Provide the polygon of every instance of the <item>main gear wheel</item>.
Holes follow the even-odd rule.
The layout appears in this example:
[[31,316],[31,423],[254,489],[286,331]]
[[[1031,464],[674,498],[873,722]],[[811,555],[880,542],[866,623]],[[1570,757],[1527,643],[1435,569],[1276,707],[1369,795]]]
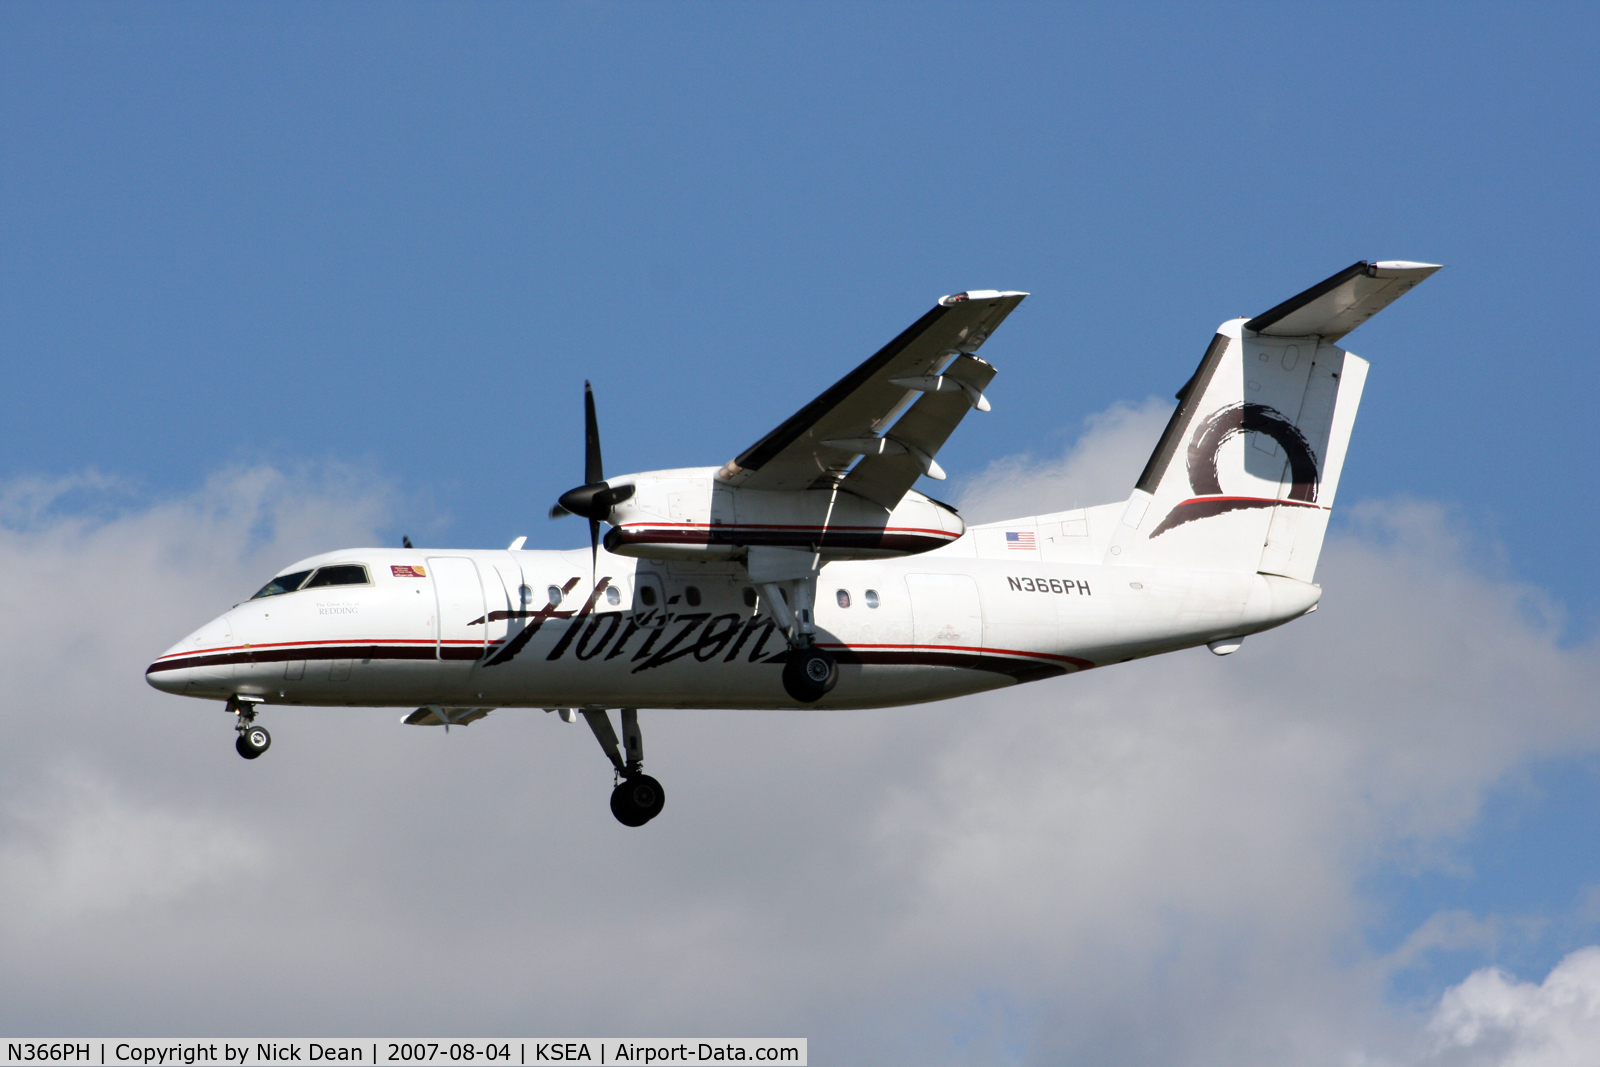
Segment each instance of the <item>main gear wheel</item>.
[[614,790],[610,802],[611,810],[619,822],[628,827],[642,826],[659,814],[664,805],[664,792],[659,782],[651,776],[640,773],[624,779]]
[[798,702],[810,704],[819,700],[835,687],[839,674],[837,663],[829,653],[814,647],[806,647],[792,650],[783,668],[782,681],[786,692]]

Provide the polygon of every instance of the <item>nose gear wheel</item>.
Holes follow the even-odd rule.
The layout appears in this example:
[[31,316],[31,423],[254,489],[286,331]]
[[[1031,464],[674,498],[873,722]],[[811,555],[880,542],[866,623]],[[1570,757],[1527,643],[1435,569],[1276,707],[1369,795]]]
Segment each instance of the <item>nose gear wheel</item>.
[[258,726],[251,726],[239,732],[235,747],[241,757],[252,760],[257,758],[267,751],[271,743],[270,733],[265,728]]
[[258,758],[271,747],[271,735],[265,728],[254,723],[260,698],[250,699],[235,695],[228,702],[225,709],[236,714],[236,726],[237,736],[235,747],[241,757],[250,760]]

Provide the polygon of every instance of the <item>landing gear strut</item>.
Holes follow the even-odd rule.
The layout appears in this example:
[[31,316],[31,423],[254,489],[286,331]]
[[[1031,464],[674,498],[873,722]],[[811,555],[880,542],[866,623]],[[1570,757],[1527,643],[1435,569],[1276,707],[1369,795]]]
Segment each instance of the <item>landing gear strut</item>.
[[251,760],[255,759],[267,751],[271,744],[271,734],[263,727],[255,725],[256,708],[260,701],[240,697],[236,695],[228,700],[227,709],[236,715],[236,730],[238,734],[235,746],[240,757]]
[[612,763],[619,780],[610,799],[611,812],[623,825],[633,827],[642,826],[659,814],[664,805],[664,792],[659,782],[651,776],[642,773],[643,750],[636,709],[626,708],[620,710],[626,759],[619,750],[618,740],[606,710],[583,709],[582,713],[602,748]]
[[817,579],[814,573],[808,577],[781,583],[774,582],[762,584],[763,596],[771,612],[788,639],[790,650],[782,672],[782,683],[787,694],[800,703],[811,704],[821,699],[837,684],[839,673],[837,663],[830,654],[814,646],[815,629],[813,615]]

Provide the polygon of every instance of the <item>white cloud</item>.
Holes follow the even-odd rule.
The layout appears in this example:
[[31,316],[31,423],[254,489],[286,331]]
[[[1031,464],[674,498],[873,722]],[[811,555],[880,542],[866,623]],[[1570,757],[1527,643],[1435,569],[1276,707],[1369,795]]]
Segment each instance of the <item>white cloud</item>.
[[1482,968],[1446,992],[1427,1029],[1436,1037],[1436,1061],[1454,1067],[1590,1067],[1600,1059],[1600,947],[1588,947],[1567,955],[1540,984],[1516,981],[1497,968]]
[[[253,764],[237,759],[219,706],[155,694],[141,680],[148,659],[297,555],[370,539],[384,500],[343,475],[330,481],[242,470],[183,500],[90,521],[43,512],[0,533],[0,565],[16,577],[0,627],[0,665],[10,698],[0,710],[0,802],[27,817],[0,827],[0,849],[33,899],[68,884],[74,919],[43,932],[0,928],[0,1027],[65,1031],[256,1031],[265,1017],[281,1032],[563,1032],[798,1034],[839,1062],[1396,1063],[1415,1058],[1426,1021],[1384,1003],[1385,982],[1435,947],[1481,943],[1506,922],[1437,918],[1389,959],[1368,949],[1360,876],[1378,861],[1438,870],[1472,831],[1485,790],[1532,759],[1600,750],[1594,647],[1562,648],[1554,628],[1525,610],[1530,591],[1479,566],[1442,509],[1417,503],[1366,504],[1354,531],[1329,541],[1323,610],[1220,659],[1197,650],[940,705],[853,713],[643,712],[651,768],[667,785],[667,812],[642,832],[617,827],[604,806],[611,775],[588,732],[539,712],[504,711],[452,734],[397,726],[393,711],[272,709],[273,752]],[[1166,416],[1153,405],[1109,413],[1056,462],[1006,464],[964,503],[967,515],[1047,492],[1059,508],[1124,496]],[[97,896],[96,881],[121,870],[143,889]],[[89,785],[66,787],[38,767],[79,767]],[[109,811],[125,833],[94,832],[95,811]]]
[[97,913],[156,907],[177,901],[194,891],[224,886],[261,868],[266,855],[249,833],[214,813],[186,813],[130,801],[102,780],[81,772],[61,774],[55,787],[12,802],[4,817],[4,837],[0,839],[0,897],[8,903],[0,916],[0,937],[33,938],[58,932],[63,925]]
[[960,486],[959,507],[967,521],[975,524],[1125,501],[1172,412],[1172,404],[1153,397],[1138,405],[1118,404],[1087,419],[1083,433],[1055,458],[1041,461],[1030,455],[1005,457],[991,462],[983,472]]

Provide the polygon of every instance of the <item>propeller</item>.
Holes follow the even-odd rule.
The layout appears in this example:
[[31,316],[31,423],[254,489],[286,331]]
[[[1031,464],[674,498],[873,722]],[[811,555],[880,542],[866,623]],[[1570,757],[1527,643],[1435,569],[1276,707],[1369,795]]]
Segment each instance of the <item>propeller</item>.
[[585,483],[562,494],[549,513],[551,520],[570,515],[579,515],[588,518],[591,538],[592,568],[597,560],[600,523],[608,518],[615,505],[630,498],[636,489],[633,485],[611,486],[604,479],[600,437],[591,382],[585,381]]

